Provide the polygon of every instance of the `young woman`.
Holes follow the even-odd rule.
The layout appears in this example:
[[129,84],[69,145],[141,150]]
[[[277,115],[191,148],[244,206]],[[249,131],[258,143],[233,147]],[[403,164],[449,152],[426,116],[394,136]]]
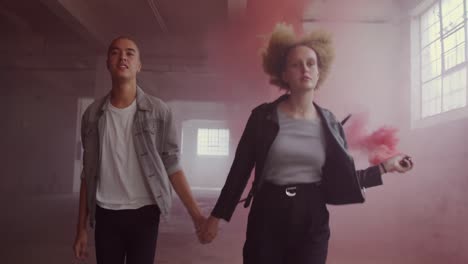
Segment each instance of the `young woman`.
[[221,194],[202,232],[203,241],[207,243],[212,241],[217,234],[219,219],[229,221],[248,181],[251,171],[255,166],[255,178],[252,189],[246,202],[247,207],[254,196],[248,219],[247,234],[243,254],[245,264],[281,264],[292,263],[317,264],[326,262],[330,234],[329,225],[329,215],[325,204],[347,204],[364,202],[363,189],[383,184],[381,175],[386,172],[405,172],[412,168],[411,158],[405,155],[397,155],[376,166],[372,166],[364,170],[356,170],[353,160],[347,150],[347,146],[342,127],[331,112],[314,103],[314,95],[326,79],[334,55],[330,36],[324,32],[313,32],[298,40],[291,27],[279,24],[274,31],[263,54],[263,68],[270,77],[271,83],[285,90],[285,94],[273,102],[260,105],[252,111],[238,146],[232,166]]

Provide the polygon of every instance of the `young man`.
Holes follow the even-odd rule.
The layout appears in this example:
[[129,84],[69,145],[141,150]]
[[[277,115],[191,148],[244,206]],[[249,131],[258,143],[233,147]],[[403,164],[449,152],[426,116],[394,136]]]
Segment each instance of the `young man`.
[[112,78],[112,88],[109,94],[91,104],[83,115],[81,134],[84,152],[82,179],[80,193],[78,222],[74,247],[75,256],[79,259],[86,259],[88,238],[87,225],[88,221],[95,230],[95,241],[97,264],[124,264],[152,264],[154,260],[160,215],[168,215],[171,202],[171,184],[187,209],[198,232],[206,220],[193,198],[183,172],[179,164],[179,149],[171,112],[167,105],[159,99],[146,94],[137,86],[136,77],[142,68],[138,46],[134,41],[125,37],[120,37],[112,41],[108,49],[107,66]]

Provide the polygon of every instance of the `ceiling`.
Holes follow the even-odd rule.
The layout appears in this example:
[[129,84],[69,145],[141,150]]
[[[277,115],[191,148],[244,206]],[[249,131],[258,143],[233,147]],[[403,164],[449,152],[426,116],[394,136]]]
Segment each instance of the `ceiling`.
[[[67,86],[63,87],[63,82],[58,82],[62,87],[63,94],[74,95],[78,92],[85,96],[93,95],[96,67],[96,60],[101,58],[110,40],[121,35],[129,36],[136,40],[142,52],[146,73],[142,81],[148,83],[152,82],[151,77],[157,74],[159,79],[166,73],[185,71],[206,72],[203,62],[205,55],[203,38],[207,33],[225,24],[228,18],[230,5],[240,6],[231,0],[135,0],[131,1],[121,0],[40,0],[36,1],[24,0],[0,0],[0,30],[5,36],[0,44],[0,53],[4,59],[0,61],[0,79],[19,87],[21,83],[42,83],[60,79],[71,80]],[[166,78],[174,78],[167,74]]]
[[[139,80],[145,84],[159,84],[163,87],[181,86],[181,90],[159,88],[159,92],[168,98],[186,100],[219,99],[226,95],[230,98],[242,93],[228,93],[210,88],[212,83],[220,85],[226,76],[220,76],[217,68],[224,67],[227,72],[240,71],[251,57],[256,65],[258,58],[257,47],[253,48],[250,41],[242,43],[236,35],[220,40],[215,38],[230,30],[234,24],[255,35],[269,29],[274,22],[284,19],[293,2],[283,0],[131,0],[0,0],[0,30],[4,36],[0,44],[0,78],[11,85],[28,87],[28,83],[46,83],[59,87],[54,89],[68,95],[94,96],[93,91],[95,85],[97,60],[101,59],[110,40],[121,35],[130,36],[136,40],[142,52],[143,70]],[[362,16],[366,19],[389,19],[388,9],[405,8],[415,5],[419,0],[353,0],[355,16]],[[303,14],[290,14],[298,17],[323,19],[324,10],[341,5],[339,0],[295,0],[296,7]],[[249,13],[254,26],[240,23],[240,18]],[[200,92],[187,94],[186,89],[193,88],[186,84],[196,85]],[[224,85],[249,90],[248,86],[236,83],[231,83]],[[262,22],[266,26],[262,28],[256,27]],[[218,57],[224,57],[224,61],[220,62]],[[248,75],[251,70],[243,70],[248,72],[242,76]]]

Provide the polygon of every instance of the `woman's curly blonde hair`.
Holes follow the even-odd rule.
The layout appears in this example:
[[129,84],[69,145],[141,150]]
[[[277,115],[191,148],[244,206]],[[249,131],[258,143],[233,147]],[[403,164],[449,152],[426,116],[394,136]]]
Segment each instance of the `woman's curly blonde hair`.
[[262,51],[263,70],[270,76],[270,83],[284,89],[289,90],[288,84],[282,80],[282,75],[286,62],[288,52],[293,48],[299,46],[306,46],[314,50],[318,58],[319,78],[316,87],[317,90],[321,85],[328,75],[334,56],[334,50],[332,46],[331,34],[321,30],[314,31],[298,39],[291,25],[280,23],[275,26],[266,46]]

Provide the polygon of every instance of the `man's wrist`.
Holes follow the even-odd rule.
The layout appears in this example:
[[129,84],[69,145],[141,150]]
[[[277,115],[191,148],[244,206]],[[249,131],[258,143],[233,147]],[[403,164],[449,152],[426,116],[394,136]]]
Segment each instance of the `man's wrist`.
[[77,228],[77,233],[82,233],[83,232],[87,233],[87,231],[88,231],[86,226],[81,226],[80,224]]
[[189,215],[193,218],[191,219],[198,219],[202,217],[202,214],[198,207],[199,206],[194,206],[194,208],[193,208],[188,209],[188,210]]

